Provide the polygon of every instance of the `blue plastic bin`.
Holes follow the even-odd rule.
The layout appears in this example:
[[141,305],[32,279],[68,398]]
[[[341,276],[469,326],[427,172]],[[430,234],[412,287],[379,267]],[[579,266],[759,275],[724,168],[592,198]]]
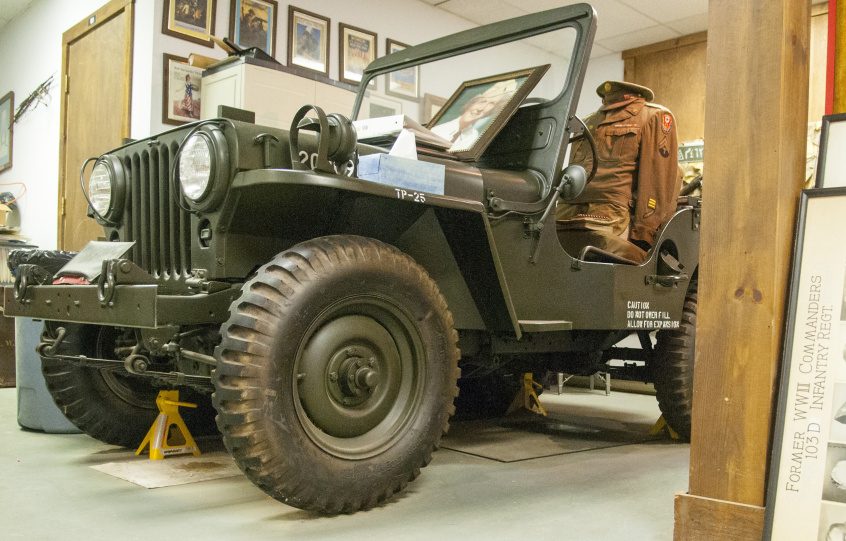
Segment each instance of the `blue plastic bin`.
[[78,433],[81,431],[67,419],[55,404],[47,388],[41,369],[41,361],[35,350],[40,340],[43,321],[19,317],[15,321],[15,344],[17,400],[17,419],[20,426],[29,429],[38,430],[50,433]]

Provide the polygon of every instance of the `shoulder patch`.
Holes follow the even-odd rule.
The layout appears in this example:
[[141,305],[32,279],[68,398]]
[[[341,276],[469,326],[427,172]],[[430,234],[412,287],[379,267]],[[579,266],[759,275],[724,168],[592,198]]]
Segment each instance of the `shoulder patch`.
[[672,115],[668,112],[662,113],[662,129],[665,133],[669,133],[673,125],[673,120]]

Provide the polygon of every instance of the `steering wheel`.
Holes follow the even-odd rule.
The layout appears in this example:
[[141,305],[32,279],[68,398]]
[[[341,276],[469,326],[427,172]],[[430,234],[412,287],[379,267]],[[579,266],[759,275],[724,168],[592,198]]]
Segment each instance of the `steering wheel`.
[[595,141],[589,130],[583,121],[575,115],[571,118],[575,120],[582,126],[582,132],[569,139],[568,144],[571,145],[586,138],[591,151],[591,158],[592,167],[585,184],[589,183],[594,177],[598,168],[598,156]]

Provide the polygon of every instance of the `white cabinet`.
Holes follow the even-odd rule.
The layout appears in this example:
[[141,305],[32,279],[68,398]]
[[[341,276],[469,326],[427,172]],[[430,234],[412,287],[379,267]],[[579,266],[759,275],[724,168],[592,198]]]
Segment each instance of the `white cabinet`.
[[219,104],[255,112],[256,124],[288,129],[297,109],[307,104],[319,105],[327,114],[337,112],[347,116],[351,114],[355,98],[354,92],[338,85],[310,79],[285,71],[283,67],[266,67],[249,58],[244,58],[211,68],[204,73],[202,81],[201,119],[216,118]]

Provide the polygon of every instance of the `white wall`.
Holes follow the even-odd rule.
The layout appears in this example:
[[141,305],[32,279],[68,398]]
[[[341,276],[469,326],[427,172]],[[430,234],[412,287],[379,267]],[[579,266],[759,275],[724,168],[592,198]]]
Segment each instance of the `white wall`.
[[3,186],[2,183],[21,182],[26,184],[27,192],[18,202],[22,220],[22,234],[41,247],[52,248],[56,247],[58,193],[60,110],[60,84],[62,45],[62,33],[89,15],[103,4],[103,0],[37,0],[24,12],[10,22],[0,32],[0,96],[11,90],[15,92],[15,107],[52,74],[55,78],[47,102],[28,112],[14,127],[13,152],[13,167],[0,174],[0,191],[11,191],[17,194],[17,187]]
[[[55,248],[57,243],[58,155],[60,114],[61,34],[104,4],[106,0],[35,0],[27,10],[0,31],[0,96],[13,89],[17,104],[51,74],[56,78],[48,102],[27,115],[14,127],[13,167],[0,175],[0,182],[25,182],[28,192],[19,202],[22,216],[22,233],[43,248]],[[472,27],[472,23],[418,0],[357,0],[353,2],[339,2],[335,0],[302,0],[293,4],[331,18],[330,77],[338,79],[338,23],[342,22],[378,33],[378,54],[383,56],[386,37],[412,45]],[[142,138],[171,127],[161,123],[162,59],[164,53],[187,57],[192,52],[215,57],[225,56],[219,48],[211,49],[161,33],[163,0],[136,0],[131,123],[131,137]],[[600,102],[593,89],[606,79],[623,79],[623,63],[618,54],[593,60],[588,68],[587,81],[578,111],[583,115],[595,110]],[[284,64],[287,57],[287,21],[288,3],[279,1],[276,57]],[[215,33],[219,36],[229,35],[229,0],[217,0]]]

